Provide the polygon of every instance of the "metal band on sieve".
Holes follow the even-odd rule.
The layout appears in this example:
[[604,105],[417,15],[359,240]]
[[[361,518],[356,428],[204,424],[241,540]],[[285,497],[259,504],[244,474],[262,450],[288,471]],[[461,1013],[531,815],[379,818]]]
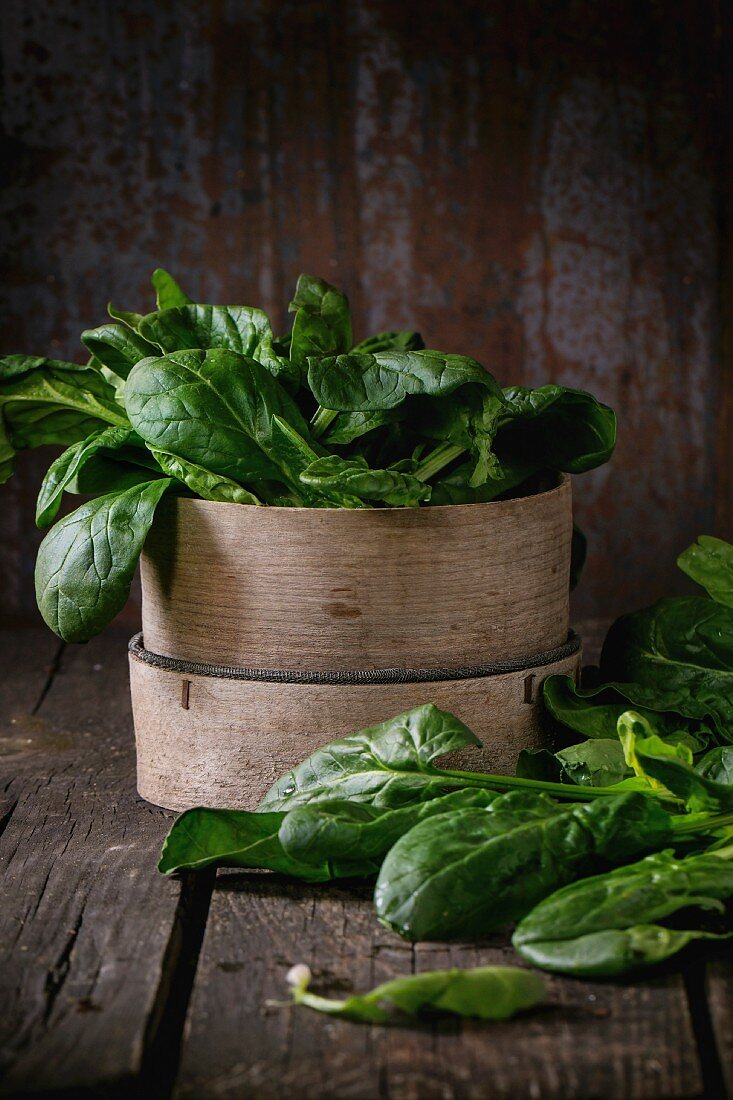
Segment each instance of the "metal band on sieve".
[[134,658],[150,666],[176,673],[236,680],[294,684],[367,685],[428,682],[474,679],[527,670],[556,663],[579,652],[581,640],[572,630],[566,643],[553,649],[528,657],[508,661],[451,668],[392,668],[371,670],[321,671],[279,670],[229,666],[179,660],[155,653],[144,648],[142,631],[134,635],[129,644],[129,651]]

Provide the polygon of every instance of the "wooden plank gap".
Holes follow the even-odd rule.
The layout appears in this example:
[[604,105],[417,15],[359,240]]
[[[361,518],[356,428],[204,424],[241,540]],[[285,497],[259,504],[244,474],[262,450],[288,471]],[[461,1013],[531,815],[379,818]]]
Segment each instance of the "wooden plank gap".
[[140,1076],[142,1093],[164,1099],[171,1096],[178,1072],[184,1026],[209,912],[216,872],[213,867],[200,872],[183,876],[181,892],[162,966],[162,973],[154,1004],[147,1021],[144,1037]]
[[703,1097],[722,1098],[728,1096],[723,1066],[712,1020],[706,985],[706,965],[699,955],[695,958],[694,954],[683,964],[682,971],[694,1036],[697,1047],[700,1069],[703,1080]]

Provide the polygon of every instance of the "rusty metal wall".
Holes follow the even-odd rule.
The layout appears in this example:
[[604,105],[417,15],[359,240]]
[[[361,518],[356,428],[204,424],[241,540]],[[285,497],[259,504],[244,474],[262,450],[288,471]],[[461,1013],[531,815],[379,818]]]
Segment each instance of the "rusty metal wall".
[[[716,3],[705,0],[555,0],[543,3],[268,0],[179,3],[163,0],[3,0],[2,25],[4,278],[0,348],[81,357],[77,333],[102,320],[107,300],[134,310],[149,300],[148,273],[157,264],[171,269],[199,300],[263,304],[280,322],[297,272],[317,272],[350,292],[359,333],[388,326],[418,326],[430,345],[475,355],[506,383],[556,381],[590,388],[619,410],[621,439],[613,465],[576,481],[577,515],[591,537],[592,557],[576,606],[579,614],[608,615],[646,602],[677,585],[673,558],[699,531],[731,532],[730,478],[719,473],[732,454],[720,433],[731,430],[732,379],[721,360],[720,290],[726,141],[730,141],[722,61],[728,32]],[[33,611],[33,501],[47,455],[21,460],[15,480],[0,491],[0,568],[5,612]]]

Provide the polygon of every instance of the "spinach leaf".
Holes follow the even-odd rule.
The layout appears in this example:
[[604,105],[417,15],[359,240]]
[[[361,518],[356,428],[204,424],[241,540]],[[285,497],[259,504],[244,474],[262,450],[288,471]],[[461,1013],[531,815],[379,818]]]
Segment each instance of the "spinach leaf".
[[151,447],[151,453],[164,473],[180,482],[202,499],[212,501],[241,504],[256,505],[261,503],[255,495],[232,480],[221,475],[215,474],[201,466]]
[[445,792],[446,787],[467,785],[445,777],[430,766],[433,760],[461,747],[480,744],[477,738],[459,719],[431,704],[425,704],[319,749],[276,783],[265,796],[259,810],[290,809],[298,805],[337,799],[347,799],[381,808],[394,808],[412,802],[425,800]]
[[308,383],[320,406],[330,410],[355,411],[370,411],[392,409],[402,404],[409,395],[426,394],[432,396],[444,396],[470,383],[478,384],[492,391],[498,388],[493,378],[476,361],[465,356],[446,354],[431,350],[405,352],[355,353],[309,360]]
[[36,505],[36,523],[38,527],[46,527],[54,520],[60,507],[62,494],[74,480],[89,460],[100,451],[113,452],[120,448],[142,442],[131,427],[119,427],[101,428],[70,447],[52,463],[43,480]]
[[517,926],[512,941],[519,953],[532,964],[549,970],[584,977],[613,977],[643,965],[657,963],[677,953],[692,940],[726,938],[700,930],[674,930],[655,923],[689,907],[722,910],[722,901],[733,896],[733,847],[677,859],[671,850],[655,853],[631,865],[568,885],[541,901]]
[[565,774],[556,755],[546,749],[537,749],[535,750],[521,750],[517,758],[516,771],[517,777],[539,781],[559,783],[563,781]]
[[108,314],[112,320],[120,322],[136,333],[144,315],[133,311],[126,311],[115,308],[112,303],[108,303],[107,310]]
[[158,268],[153,273],[151,281],[156,294],[157,309],[162,310],[180,307],[191,303],[191,299],[184,293],[178,284],[169,273],[162,269]]
[[87,641],[109,623],[124,606],[142,547],[153,520],[156,506],[171,482],[168,478],[147,482],[121,492],[107,494],[89,502],[59,521],[46,536],[39,549],[35,574],[37,602],[44,620],[63,640],[70,642]]
[[620,794],[584,805],[558,806],[545,796],[516,791],[494,801],[487,809],[466,810],[421,822],[397,841],[384,860],[373,896],[380,921],[410,940],[468,939],[483,936],[526,914],[536,903],[557,888],[593,870],[602,860],[616,864],[668,842],[673,834],[670,816],[652,799],[641,793]]
[[687,810],[691,812],[701,811],[708,812],[733,810],[733,786],[716,781],[696,771],[690,763],[679,757],[661,753],[654,739],[649,739],[652,743],[645,741],[636,742],[636,756],[645,774],[660,783],[668,790],[684,801]]
[[293,374],[289,362],[278,355],[273,348],[273,335],[268,317],[262,310],[243,306],[219,306],[190,304],[169,309],[160,310],[146,316],[139,325],[140,334],[148,341],[159,346],[164,353],[195,349],[224,349],[259,362],[275,377],[282,375],[287,381]]
[[[418,350],[424,350],[425,345],[419,332],[412,331],[386,331],[367,338],[354,346],[351,350],[355,353],[367,353],[372,354],[385,351],[395,351],[402,352]],[[349,351],[348,346],[342,350]]]
[[488,805],[496,795],[491,792],[464,790],[427,802],[384,811],[362,804],[347,802],[330,802],[298,807],[288,812],[256,812],[219,810],[199,808],[185,812],[175,820],[164,845],[158,870],[168,873],[210,865],[265,869],[315,881],[346,877],[375,876],[384,855],[398,837],[425,817],[449,812],[465,806]]
[[712,536],[700,535],[696,542],[680,555],[677,560],[679,568],[705,589],[713,600],[733,609],[733,545]]
[[635,705],[661,711],[667,711],[704,722],[709,721],[724,740],[733,742],[733,610],[703,597],[673,597],[660,600],[650,608],[622,617],[609,630],[601,655],[601,674],[606,683]]
[[471,485],[475,467],[471,461],[458,466],[433,483],[433,488],[430,504],[439,505],[482,503],[491,501],[522,484],[536,471],[534,466],[520,462],[513,464],[502,462],[500,469],[492,471],[492,478],[479,486]]
[[498,384],[488,389],[472,384],[462,386],[459,392],[444,396],[438,401],[430,397],[412,398],[412,411],[422,436],[452,444],[456,447],[456,455],[468,450],[471,454],[470,487],[475,489],[489,481],[502,482],[503,471],[493,450],[493,442],[506,404]]
[[290,359],[299,369],[299,374],[304,374],[309,356],[321,357],[336,355],[348,351],[352,344],[352,328],[348,299],[344,294],[320,278],[303,274],[298,279],[295,293],[288,310],[295,313],[290,343]]
[[425,483],[406,473],[401,473],[393,469],[372,470],[365,459],[358,457],[343,459],[334,454],[314,460],[300,473],[300,482],[324,493],[335,491],[347,493],[370,500],[378,500],[393,506],[416,506],[420,501],[429,499],[431,490]]
[[114,390],[95,369],[54,360],[21,356],[11,356],[0,360],[0,418],[2,422],[0,449],[2,480],[6,480],[12,471],[13,457],[16,451],[49,443],[68,445],[84,438],[94,430],[110,425],[130,426],[123,411],[116,402]]
[[271,428],[272,436],[272,453],[278,464],[285,480],[290,485],[300,504],[312,507],[341,507],[358,508],[369,507],[360,498],[335,485],[312,486],[302,479],[302,474],[318,461],[319,456],[310,443],[300,435],[281,417],[273,416]]
[[555,755],[564,772],[573,783],[602,787],[608,787],[620,782],[634,774],[625,759],[623,747],[617,738],[611,739],[600,738],[586,741],[559,751]]
[[719,746],[710,750],[695,766],[696,772],[705,778],[721,784],[733,785],[733,746]]
[[342,1000],[332,1000],[308,992],[312,974],[306,965],[292,967],[287,976],[294,1003],[334,1016],[352,1020],[383,1024],[388,1022],[396,1015],[416,1016],[426,1010],[482,1019],[503,1020],[539,1004],[545,997],[544,984],[535,973],[515,967],[488,966],[463,970],[456,969],[429,971],[391,980],[379,985],[366,994],[354,995]]
[[125,385],[125,399],[128,415],[137,432],[151,447],[175,455],[238,482],[262,479],[282,480],[281,471],[273,455],[272,417],[278,414],[303,435],[308,437],[308,429],[292,399],[266,368],[254,360],[225,349],[178,351],[159,358],[143,360],[133,368]]
[[286,854],[279,839],[279,830],[285,815],[281,813],[262,813],[195,808],[186,811],[177,818],[165,840],[158,867],[162,873],[169,874],[189,869],[199,869],[214,864],[221,866],[271,870],[311,881],[322,881],[331,877],[326,863],[302,863]]
[[376,874],[385,855],[397,839],[422,820],[464,808],[490,805],[499,796],[496,792],[474,789],[464,789],[424,802],[415,802],[392,809],[381,809],[369,804],[345,801],[297,806],[285,815],[279,833],[281,843],[288,855],[302,862],[336,864],[342,866],[362,864],[361,874]]
[[517,386],[503,390],[506,405],[505,422],[497,434],[496,446],[501,459],[518,459],[523,462],[535,461],[536,468],[550,468],[571,473],[580,473],[597,467],[610,459],[616,444],[616,419],[614,411],[586,392],[555,385],[549,385],[533,389]]
[[132,367],[142,359],[160,354],[159,348],[122,323],[108,323],[93,329],[84,330],[81,335],[82,342],[96,360],[121,379],[126,379]]
[[321,437],[324,445],[346,445],[380,427],[399,422],[405,416],[404,407],[394,409],[358,412],[340,412],[332,420],[325,434]]

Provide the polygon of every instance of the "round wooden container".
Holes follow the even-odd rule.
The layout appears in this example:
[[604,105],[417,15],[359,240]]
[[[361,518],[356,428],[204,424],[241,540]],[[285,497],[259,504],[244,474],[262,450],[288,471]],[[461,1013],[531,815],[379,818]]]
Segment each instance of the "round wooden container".
[[147,800],[176,810],[196,805],[254,808],[276,778],[323,743],[427,701],[457,713],[482,739],[484,748],[459,754],[461,766],[512,772],[519,749],[545,744],[537,687],[549,672],[576,673],[580,643],[568,639],[568,591],[572,524],[570,479],[564,476],[548,491],[509,501],[418,509],[292,509],[223,504],[174,497],[161,504],[142,556],[143,633],[131,642],[131,682],[138,755],[138,789]]

